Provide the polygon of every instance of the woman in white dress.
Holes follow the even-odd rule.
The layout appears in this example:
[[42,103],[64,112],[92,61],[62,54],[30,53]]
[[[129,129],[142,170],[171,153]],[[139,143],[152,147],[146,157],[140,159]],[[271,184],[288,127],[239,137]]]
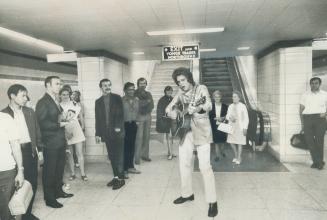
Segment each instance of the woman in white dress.
[[63,119],[70,123],[65,127],[66,138],[70,153],[69,164],[71,171],[71,175],[69,179],[72,180],[76,179],[73,157],[72,159],[73,151],[73,144],[76,148],[76,152],[78,159],[80,165],[81,177],[83,181],[87,181],[88,179],[85,173],[84,163],[83,146],[83,142],[85,141],[85,137],[82,129],[78,120],[79,116],[81,113],[81,106],[73,102],[70,98],[70,92],[67,88],[62,88],[59,93],[61,101],[60,104],[63,109]]
[[242,150],[242,145],[246,145],[246,138],[247,130],[249,122],[248,113],[246,106],[241,101],[240,103],[241,96],[240,92],[236,91],[234,91],[232,96],[233,102],[228,108],[226,118],[232,126],[233,128],[233,132],[227,136],[227,143],[230,143],[234,153],[233,163],[240,164],[242,160],[241,158]]

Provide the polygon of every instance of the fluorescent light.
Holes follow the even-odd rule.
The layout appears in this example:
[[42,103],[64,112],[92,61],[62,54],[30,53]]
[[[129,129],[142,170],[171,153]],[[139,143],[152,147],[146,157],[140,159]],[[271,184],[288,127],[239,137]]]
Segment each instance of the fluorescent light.
[[241,50],[249,50],[251,48],[247,46],[248,47],[239,47],[236,49]]
[[147,34],[151,36],[164,35],[175,35],[186,34],[203,33],[224,32],[224,27],[217,27],[215,28],[209,28],[191,29],[174,30],[158,31],[150,31],[146,32]]
[[144,52],[140,51],[138,52],[133,52],[134,55],[144,55]]
[[46,48],[52,50],[63,52],[64,50],[65,49],[61,46],[45,41],[38,39],[35,38],[18,32],[14,31],[1,27],[0,28],[0,34],[6,35],[6,36],[31,43],[36,45],[40,47]]
[[216,48],[209,48],[207,49],[201,49],[198,51],[203,52],[212,52],[216,51]]

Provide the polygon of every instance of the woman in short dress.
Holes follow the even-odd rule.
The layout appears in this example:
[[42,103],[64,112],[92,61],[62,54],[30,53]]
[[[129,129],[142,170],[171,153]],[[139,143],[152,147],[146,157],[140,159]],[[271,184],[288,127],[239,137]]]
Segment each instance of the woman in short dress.
[[227,136],[227,142],[230,143],[234,153],[233,163],[240,164],[241,164],[242,160],[241,158],[242,150],[242,146],[247,144],[246,143],[246,138],[247,130],[249,122],[248,113],[246,106],[241,102],[240,101],[241,97],[241,93],[237,91],[234,91],[232,96],[233,102],[229,107],[227,113],[226,118],[232,126],[233,128],[233,132]]
[[[69,148],[70,154],[72,156],[73,152],[72,146],[75,145],[78,159],[80,165],[81,177],[83,181],[87,181],[88,179],[85,173],[84,161],[83,148],[83,142],[85,141],[85,137],[82,129],[78,119],[81,114],[81,106],[75,103],[70,99],[70,95],[71,95],[69,90],[65,88],[62,88],[59,93],[61,101],[60,104],[63,110],[64,119],[70,122],[65,128],[66,136],[67,143]],[[76,178],[74,164],[72,157],[69,160],[69,164],[71,169],[71,173],[70,180],[74,180]]]

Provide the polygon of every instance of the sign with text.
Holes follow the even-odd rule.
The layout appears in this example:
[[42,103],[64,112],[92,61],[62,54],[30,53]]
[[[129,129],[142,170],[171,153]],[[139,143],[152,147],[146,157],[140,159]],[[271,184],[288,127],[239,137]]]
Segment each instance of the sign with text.
[[199,59],[199,45],[185,45],[183,46],[165,46],[163,47],[162,56],[164,61],[173,60],[182,60]]

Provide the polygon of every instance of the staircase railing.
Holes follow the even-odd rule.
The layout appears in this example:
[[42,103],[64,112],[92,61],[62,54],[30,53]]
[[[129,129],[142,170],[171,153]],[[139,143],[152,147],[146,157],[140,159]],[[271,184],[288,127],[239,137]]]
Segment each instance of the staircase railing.
[[249,123],[248,130],[247,139],[251,141],[253,146],[253,150],[255,150],[255,146],[253,143],[257,145],[263,145],[263,144],[271,141],[271,123],[269,114],[258,109],[258,108],[254,102],[250,102],[248,95],[250,91],[246,91],[240,72],[238,65],[235,58],[226,58],[227,66],[231,76],[233,89],[241,92],[244,102],[248,109],[249,117]]

